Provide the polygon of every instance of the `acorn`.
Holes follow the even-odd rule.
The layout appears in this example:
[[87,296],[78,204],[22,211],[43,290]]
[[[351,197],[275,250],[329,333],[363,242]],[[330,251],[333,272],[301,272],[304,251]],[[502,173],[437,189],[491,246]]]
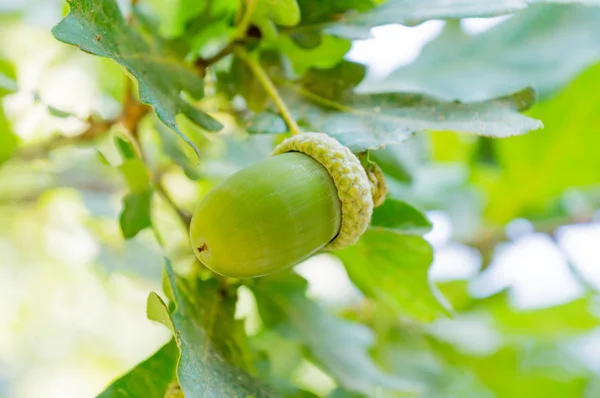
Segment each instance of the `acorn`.
[[198,205],[191,220],[190,235],[192,248],[201,263],[216,273],[229,277],[244,278],[261,276],[295,265],[323,249],[338,249],[354,244],[368,227],[373,209],[373,197],[380,198],[388,191],[380,174],[367,173],[356,156],[347,148],[328,135],[320,133],[303,133],[284,140],[274,151],[273,156],[236,173],[213,188]]

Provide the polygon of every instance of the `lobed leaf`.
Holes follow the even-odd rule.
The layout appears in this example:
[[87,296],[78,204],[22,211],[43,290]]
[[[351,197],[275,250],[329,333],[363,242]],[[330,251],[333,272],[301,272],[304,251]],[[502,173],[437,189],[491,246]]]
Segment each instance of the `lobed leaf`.
[[167,262],[167,272],[176,308],[171,314],[162,300],[155,294],[151,294],[148,301],[148,316],[164,324],[173,332],[181,354],[177,369],[177,374],[180,386],[186,397],[273,397],[277,395],[247,372],[250,367],[245,351],[246,339],[242,324],[234,319],[235,305],[235,298],[223,291],[216,279],[202,280],[198,279],[186,280],[176,276],[169,262]]
[[99,394],[97,398],[129,398],[134,397],[157,398],[164,398],[169,386],[175,378],[175,371],[179,353],[174,340],[172,340],[150,357],[136,366],[126,374],[113,382],[103,392]]
[[212,117],[196,108],[181,97],[181,92],[186,91],[195,98],[201,98],[203,94],[203,80],[193,68],[171,54],[158,38],[146,36],[129,26],[120,12],[115,0],[69,0],[71,8],[68,16],[52,29],[53,35],[60,41],[78,46],[82,51],[96,55],[113,59],[127,69],[138,81],[141,101],[153,107],[160,120],[172,129],[197,151],[196,147],[180,130],[176,121],[176,115],[182,113],[195,123],[210,131],[220,130],[223,126]]
[[309,350],[312,356],[329,371],[344,388],[371,396],[379,389],[411,392],[415,392],[419,387],[413,383],[383,372],[368,354],[368,349],[373,343],[373,334],[366,326],[337,318],[330,314],[320,305],[306,298],[306,283],[300,276],[287,272],[283,272],[262,278],[252,287],[263,322],[271,328],[289,333]]
[[522,134],[541,127],[541,122],[518,113],[531,107],[535,99],[534,91],[528,88],[510,95],[487,101],[471,103],[449,102],[422,95],[401,93],[393,94],[378,94],[362,95],[353,93],[352,88],[364,77],[364,67],[345,61],[333,69],[322,71],[313,70],[302,78],[299,84],[286,83],[281,90],[296,119],[313,131],[322,131],[334,137],[355,152],[360,152],[402,142],[416,132],[448,130],[499,138]]
[[438,19],[456,19],[478,17],[491,17],[513,13],[524,9],[531,5],[540,3],[583,4],[596,6],[600,5],[600,1],[596,0],[496,0],[492,1],[486,0],[390,0],[363,13],[349,13],[345,15],[336,22],[329,25],[325,30],[328,33],[351,39],[365,39],[371,37],[370,29],[377,26],[393,24],[415,25],[427,20]]
[[600,35],[600,9],[580,7],[547,6],[532,8],[520,14],[482,34],[475,36],[466,35],[457,24],[448,24],[440,36],[425,46],[419,58],[412,64],[399,68],[382,81],[367,81],[358,88],[359,93],[373,93],[406,91],[423,93],[449,100],[480,101],[508,94],[527,86],[533,86],[543,96],[547,96],[564,85],[583,69],[600,59],[600,44],[596,38]]
[[428,271],[433,259],[433,250],[427,241],[418,236],[403,235],[381,229],[370,229],[360,238],[359,243],[334,253],[342,260],[353,283],[367,296],[380,301],[395,309],[398,313],[415,320],[428,322],[434,320],[447,311],[438,300],[430,288],[430,283],[428,277]]
[[409,204],[403,201],[391,198],[387,198],[383,205],[374,209],[371,221],[370,228],[377,230],[384,230],[397,233],[411,235],[422,235],[430,231],[432,227],[431,223],[423,212]]

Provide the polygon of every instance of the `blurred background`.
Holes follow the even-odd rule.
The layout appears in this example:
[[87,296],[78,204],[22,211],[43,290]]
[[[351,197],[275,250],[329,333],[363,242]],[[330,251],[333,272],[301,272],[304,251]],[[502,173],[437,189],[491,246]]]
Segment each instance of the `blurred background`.
[[[549,82],[529,70],[526,61],[511,70],[522,74],[524,83],[541,86],[540,101],[528,114],[543,121],[545,128],[520,137],[492,140],[446,132],[417,135],[401,146],[388,149],[404,164],[411,181],[390,180],[392,193],[426,209],[435,229],[426,236],[436,251],[431,277],[460,313],[455,319],[433,322],[428,331],[445,345],[433,352],[409,337],[372,354],[385,366],[443,386],[443,397],[600,397],[600,309],[596,294],[600,286],[600,64],[600,35],[578,37],[577,56],[555,54],[544,38],[562,27],[550,18],[532,43],[525,35],[511,41],[511,50],[518,54],[539,51],[546,68],[561,76]],[[11,130],[20,139],[22,151],[0,166],[0,397],[92,397],[112,380],[146,357],[169,338],[169,331],[145,318],[147,292],[160,290],[163,256],[149,229],[126,243],[121,236],[118,220],[125,185],[117,171],[103,163],[98,151],[110,162],[110,149],[64,146],[59,143],[84,131],[87,117],[111,118],[118,113],[128,77],[113,61],[93,57],[56,41],[49,31],[69,9],[64,2],[51,0],[0,0],[0,68],[14,70],[18,90],[1,98],[0,119],[0,162]],[[372,29],[373,38],[354,42],[346,58],[368,66],[368,78],[357,90],[377,90],[391,74],[398,74],[408,89],[428,48],[444,30],[446,21],[430,21],[414,27],[391,25]],[[221,134],[224,139],[212,139],[188,122],[185,132],[198,138],[206,155],[200,169],[207,178],[193,184],[180,168],[166,167],[162,176],[174,199],[190,212],[199,196],[218,180],[268,154],[272,138],[258,135],[249,138],[254,154],[245,152],[244,133],[231,122]],[[361,295],[349,280],[339,260],[321,254],[296,268],[310,283],[310,294],[337,312],[361,303]],[[474,38],[495,35],[514,17],[460,20],[463,33]],[[308,366],[297,374],[299,385],[319,379],[318,392],[334,389],[326,375]],[[142,123],[140,138],[150,152],[162,133],[152,117]],[[430,59],[441,75],[451,73],[450,59]],[[252,312],[241,297],[239,317]],[[500,53],[489,67],[503,63]],[[494,84],[482,84],[482,96]],[[157,154],[156,166],[165,163]],[[497,86],[504,77],[499,71]]]

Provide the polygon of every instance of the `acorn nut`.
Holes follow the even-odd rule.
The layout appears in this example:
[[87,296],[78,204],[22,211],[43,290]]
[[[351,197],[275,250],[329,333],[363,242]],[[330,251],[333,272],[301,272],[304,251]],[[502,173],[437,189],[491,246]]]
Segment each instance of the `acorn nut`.
[[[381,192],[377,192],[358,159],[349,149],[324,133],[303,133],[284,140],[274,151],[273,156],[236,173],[217,185],[204,197],[195,210],[190,227],[191,244],[198,259],[207,267],[215,272],[229,277],[244,278],[262,276],[297,264],[322,249],[338,249],[355,243],[369,225],[373,207],[373,194],[380,200]],[[379,182],[379,186],[385,186],[384,182]]]

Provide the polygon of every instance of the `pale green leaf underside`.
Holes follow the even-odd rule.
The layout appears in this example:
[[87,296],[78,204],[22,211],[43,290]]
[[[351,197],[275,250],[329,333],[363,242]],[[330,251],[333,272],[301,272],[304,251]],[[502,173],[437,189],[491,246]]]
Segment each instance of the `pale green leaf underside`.
[[154,108],[157,115],[164,123],[176,132],[197,151],[197,149],[178,127],[175,115],[182,113],[207,130],[214,131],[222,128],[221,124],[210,116],[194,107],[180,96],[184,90],[197,99],[203,96],[203,80],[189,65],[171,55],[159,40],[142,34],[130,27],[121,14],[115,0],[96,1],[92,0],[71,0],[69,3],[71,7],[69,14],[52,31],[54,36],[60,41],[78,46],[83,51],[96,55],[113,59],[127,69],[138,81],[141,101]]
[[297,119],[314,131],[324,132],[334,137],[355,152],[360,152],[402,142],[416,132],[435,131],[454,131],[498,138],[503,138],[523,134],[541,127],[541,122],[518,113],[530,107],[534,100],[535,94],[531,88],[504,97],[484,102],[470,103],[447,102],[416,94],[399,94],[346,95],[334,102],[340,107],[318,105],[308,97],[291,90],[286,90],[286,99],[292,106],[293,112]]
[[596,0],[389,0],[381,5],[363,13],[353,13],[347,15],[339,21],[326,27],[326,31],[331,34],[352,39],[363,39],[371,37],[370,29],[377,26],[392,24],[414,25],[427,20],[436,19],[457,19],[473,17],[491,17],[509,14],[525,9],[531,5],[544,3],[600,5],[600,1]]
[[544,97],[560,88],[585,68],[600,59],[600,8],[555,6],[534,7],[481,35],[470,36],[462,32],[456,24],[448,25],[442,34],[424,48],[419,58],[412,64],[399,68],[382,81],[364,81],[357,90],[363,93],[377,93],[406,91],[423,93],[449,100],[480,101],[506,94],[531,85]]

